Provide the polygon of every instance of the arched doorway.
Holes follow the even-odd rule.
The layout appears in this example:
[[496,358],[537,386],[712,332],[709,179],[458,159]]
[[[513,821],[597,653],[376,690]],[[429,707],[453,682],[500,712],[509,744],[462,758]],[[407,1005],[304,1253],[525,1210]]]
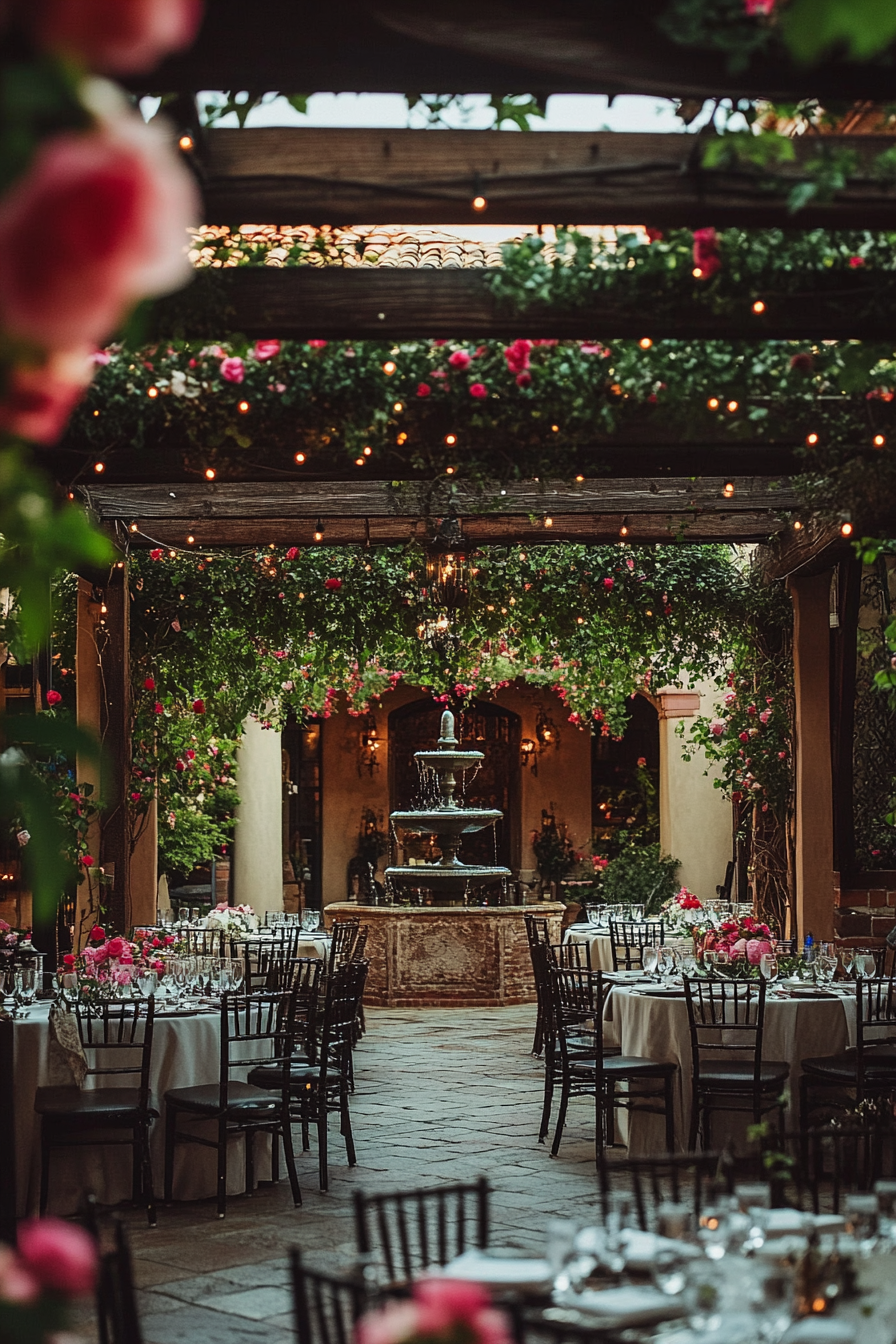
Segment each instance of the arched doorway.
[[[469,772],[464,800],[467,804],[500,809],[505,816],[491,828],[464,837],[460,856],[463,862],[505,866],[516,872],[520,861],[520,809],[519,802],[521,722],[518,714],[490,702],[475,701],[459,715],[458,738],[465,749],[483,751],[484,759],[477,773]],[[428,699],[420,699],[392,711],[389,716],[390,810],[413,808],[419,804],[419,780],[414,752],[436,748],[444,705]]]
[[595,852],[612,858],[618,850],[621,831],[626,831],[627,838],[646,844],[659,842],[659,721],[657,709],[645,696],[638,694],[629,701],[628,723],[620,740],[597,734],[592,737],[592,821]]

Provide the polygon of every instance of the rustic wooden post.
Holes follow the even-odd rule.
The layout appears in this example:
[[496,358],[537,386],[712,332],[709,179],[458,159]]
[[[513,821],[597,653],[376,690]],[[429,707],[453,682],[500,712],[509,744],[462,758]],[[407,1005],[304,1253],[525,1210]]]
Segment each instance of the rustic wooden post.
[[796,776],[796,907],[798,936],[802,939],[810,931],[816,940],[834,937],[833,852],[834,830],[830,698],[830,608],[831,568],[819,574],[794,576],[788,582],[794,609],[795,764]]
[[100,732],[104,753],[101,791],[105,806],[102,819],[101,862],[106,875],[112,879],[105,889],[108,924],[117,932],[127,933],[130,921],[129,899],[130,833],[127,797],[130,763],[129,603],[126,565],[112,567],[106,585],[96,635],[102,679],[100,703]]

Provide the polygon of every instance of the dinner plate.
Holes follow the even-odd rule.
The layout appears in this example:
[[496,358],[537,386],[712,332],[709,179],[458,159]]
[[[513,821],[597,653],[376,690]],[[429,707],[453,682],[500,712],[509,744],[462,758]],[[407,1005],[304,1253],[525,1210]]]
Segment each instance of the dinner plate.
[[829,989],[824,989],[814,985],[803,985],[797,986],[790,986],[790,993],[791,997],[815,999],[831,999],[839,997]]
[[684,998],[685,994],[684,988],[673,986],[669,987],[662,985],[640,985],[634,992],[640,996],[644,996],[666,998]]
[[553,1274],[549,1262],[545,1259],[515,1254],[512,1249],[493,1248],[488,1250],[472,1249],[460,1254],[440,1271],[441,1277],[463,1280],[496,1288],[504,1287],[530,1291],[546,1291],[552,1286]]
[[[586,1290],[582,1292],[555,1293],[554,1300],[557,1308],[571,1308],[602,1329],[626,1328],[680,1318],[688,1313],[684,1303],[653,1288],[645,1286],[625,1286],[598,1290]],[[544,1313],[550,1319],[551,1308]]]

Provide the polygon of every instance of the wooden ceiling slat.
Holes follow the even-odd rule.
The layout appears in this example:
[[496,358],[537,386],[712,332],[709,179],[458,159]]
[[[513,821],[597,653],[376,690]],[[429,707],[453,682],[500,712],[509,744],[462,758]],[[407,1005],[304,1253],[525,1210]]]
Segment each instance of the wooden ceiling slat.
[[[896,224],[896,194],[871,178],[801,212],[797,221],[788,213],[786,195],[759,191],[756,174],[701,170],[702,141],[686,135],[564,132],[518,135],[497,131],[443,131],[435,142],[429,132],[397,129],[272,128],[207,131],[197,151],[202,170],[205,223],[276,221],[280,224],[358,224],[392,220],[411,225],[525,225],[566,220],[581,224],[752,225],[888,228]],[[866,169],[874,157],[894,143],[892,136],[838,136],[837,151],[849,149]],[[794,176],[819,150],[818,137],[805,136],[793,142],[797,161],[785,173]],[[470,202],[480,193],[488,199],[487,211],[477,214]]]
[[485,268],[464,270],[256,266],[202,271],[194,288],[160,301],[153,308],[152,330],[158,340],[178,335],[200,339],[223,339],[229,331],[239,331],[253,339],[417,339],[466,336],[512,338],[524,334],[530,338],[613,339],[643,337],[693,339],[892,339],[893,325],[889,312],[870,313],[855,301],[855,288],[847,283],[838,293],[776,296],[763,294],[767,309],[759,318],[751,312],[750,296],[744,295],[743,313],[726,315],[683,301],[668,313],[646,314],[642,297],[627,303],[624,298],[580,308],[532,307],[522,316],[499,306],[487,287]]

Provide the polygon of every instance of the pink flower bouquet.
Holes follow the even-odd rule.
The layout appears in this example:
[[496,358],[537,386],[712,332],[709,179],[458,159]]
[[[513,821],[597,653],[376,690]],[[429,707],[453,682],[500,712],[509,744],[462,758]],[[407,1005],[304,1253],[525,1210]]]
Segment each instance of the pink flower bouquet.
[[434,1278],[415,1283],[410,1300],[393,1301],[363,1317],[356,1329],[356,1344],[436,1344],[513,1344],[508,1319],[492,1307],[488,1294],[478,1285],[459,1280]]

